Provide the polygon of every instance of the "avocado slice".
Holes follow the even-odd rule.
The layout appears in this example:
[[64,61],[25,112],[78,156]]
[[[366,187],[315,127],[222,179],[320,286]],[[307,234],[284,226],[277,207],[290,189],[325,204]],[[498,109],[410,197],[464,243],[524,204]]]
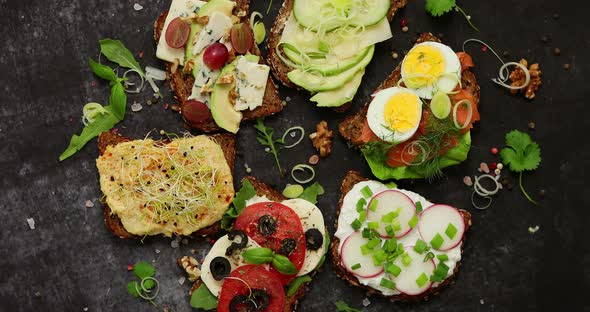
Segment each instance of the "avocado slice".
[[289,80],[295,84],[311,92],[317,92],[334,90],[341,87],[353,79],[358,71],[365,68],[370,62],[374,53],[374,45],[372,45],[363,60],[347,70],[337,75],[331,76],[326,76],[315,74],[309,71],[304,71],[296,69],[288,73]]
[[[214,120],[218,126],[234,134],[238,132],[240,123],[242,118],[242,113],[235,110],[229,99],[229,92],[235,87],[235,83],[229,83],[225,84],[215,83],[211,94],[210,109]],[[234,71],[237,64],[238,58],[231,63],[225,66],[220,73],[220,78]],[[249,54],[245,56],[248,61],[257,63],[259,59],[259,56]]]
[[[367,47],[354,56],[342,60],[338,60],[336,63],[320,64],[315,64],[310,66],[308,70],[315,72],[320,73],[327,76],[333,76],[341,73],[353,67],[364,59],[369,52],[370,48],[371,47]],[[293,50],[286,45],[285,45],[283,50],[286,56],[294,62],[299,64],[304,63],[300,53]]]
[[317,107],[337,107],[342,105],[348,102],[352,101],[360,85],[366,69],[363,68],[356,73],[352,80],[345,84],[341,87],[333,90],[320,92],[314,95],[310,100],[317,103]]

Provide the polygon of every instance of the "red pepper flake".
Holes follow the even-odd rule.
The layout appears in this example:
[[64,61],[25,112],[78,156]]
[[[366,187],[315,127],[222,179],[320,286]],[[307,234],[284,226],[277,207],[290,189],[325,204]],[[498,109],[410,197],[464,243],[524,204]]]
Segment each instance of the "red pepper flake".
[[493,162],[489,164],[489,166],[491,170],[495,170],[497,167],[497,163]]
[[97,86],[96,85],[96,81],[92,81],[90,85],[93,87]]
[[210,239],[209,243],[210,245],[214,245],[216,241],[217,240],[211,239]]
[[164,104],[164,108],[166,111],[169,107],[169,104],[167,103]]
[[144,54],[144,51],[140,51],[138,54],[139,59],[140,58],[143,58]]
[[492,148],[490,149],[492,150],[490,150],[492,154],[496,155],[497,153],[498,155],[498,148],[494,147]]
[[405,18],[400,21],[400,26],[403,27],[407,26],[407,21]]
[[486,45],[482,45],[481,50],[482,52],[486,52],[488,49]]
[[117,133],[119,129],[118,128],[114,128],[112,131],[113,133]]
[[68,121],[69,123],[73,123],[74,121],[74,120],[73,116],[69,116]]
[[133,265],[128,265],[127,268],[128,271],[132,271],[133,269]]

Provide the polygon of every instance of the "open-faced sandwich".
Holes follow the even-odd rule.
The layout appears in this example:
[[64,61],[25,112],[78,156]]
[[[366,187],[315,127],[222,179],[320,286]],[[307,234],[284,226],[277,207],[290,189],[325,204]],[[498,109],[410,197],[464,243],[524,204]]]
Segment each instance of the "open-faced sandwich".
[[195,0],[172,0],[170,9],[162,14],[155,23],[155,39],[157,43],[157,57],[167,62],[167,75],[176,98],[181,104],[181,109],[185,122],[190,126],[201,131],[210,132],[222,129],[234,133],[238,132],[241,120],[249,120],[270,115],[281,111],[283,107],[275,86],[269,75],[269,67],[264,64],[254,40],[248,17],[249,0],[211,0],[207,2]]
[[273,69],[273,73],[284,85],[307,90],[313,94],[312,101],[323,107],[339,107],[350,102],[358,90],[366,68],[373,56],[376,44],[392,37],[391,29],[389,23],[397,9],[402,8],[407,4],[407,0],[368,0],[363,1],[349,0],[285,0],[270,33],[268,44],[269,62]]
[[416,44],[407,54],[399,65],[374,93],[371,100],[356,115],[348,117],[339,125],[339,133],[353,145],[360,147],[375,176],[382,180],[394,178],[399,179],[430,178],[440,174],[442,168],[458,164],[466,159],[471,145],[470,129],[479,118],[478,108],[480,95],[480,90],[474,75],[469,68],[474,66],[470,56],[463,52],[456,53],[430,33],[425,33],[420,36]]
[[[216,240],[211,249],[203,260],[198,277],[191,291],[191,303],[192,307],[222,311],[294,311],[298,301],[305,293],[305,288],[318,268],[322,267],[329,244],[329,240],[322,213],[316,205],[304,199],[288,199],[265,184],[251,177],[246,177],[243,181],[243,185],[233,201],[235,222],[229,233]],[[177,260],[180,266],[186,269],[186,258]]]
[[367,180],[354,171],[348,172],[342,183],[335,236],[330,249],[336,274],[353,285],[365,288],[371,293],[397,300],[421,300],[437,293],[444,286],[451,282],[458,270],[462,254],[465,233],[471,225],[471,217],[468,212],[447,205],[433,204],[421,196],[413,192],[386,185],[380,182]]
[[220,221],[231,203],[234,193],[232,173],[235,153],[235,139],[232,134],[186,137],[165,141],[155,141],[151,139],[132,140],[121,136],[113,132],[104,132],[98,137],[99,157],[96,162],[100,178],[100,185],[103,197],[105,223],[114,234],[122,238],[139,238],[151,235],[209,235],[217,233],[220,229]]

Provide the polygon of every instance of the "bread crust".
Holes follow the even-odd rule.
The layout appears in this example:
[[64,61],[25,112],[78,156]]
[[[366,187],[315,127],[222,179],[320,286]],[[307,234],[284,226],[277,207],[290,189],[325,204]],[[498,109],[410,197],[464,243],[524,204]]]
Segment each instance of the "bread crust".
[[[339,133],[354,146],[359,146],[365,143],[361,139],[366,116],[370,102],[370,99],[361,109],[357,114],[345,118],[339,125]],[[476,102],[475,104],[479,106],[480,96],[480,88],[473,72],[467,69],[462,72],[461,78],[461,82],[464,89],[472,93]],[[381,84],[374,92],[374,93],[387,88],[396,86],[401,77],[401,61],[394,70]],[[418,39],[416,43],[417,44],[428,41],[439,42],[442,41],[431,33],[423,33]]]
[[[270,31],[268,39],[268,62],[271,68],[274,77],[284,85],[291,88],[302,90],[302,88],[294,84],[288,79],[287,75],[292,69],[281,61],[277,53],[276,48],[280,42],[284,28],[293,8],[294,0],[285,0],[282,5]],[[391,6],[387,16],[388,20],[391,21],[396,11],[406,6],[408,1],[409,0],[391,0]],[[336,112],[344,112],[350,108],[350,101],[334,109]]]
[[[451,276],[447,277],[443,282],[436,287],[432,288],[420,295],[409,295],[403,294],[388,296],[383,295],[382,293],[368,286],[360,284],[357,278],[346,269],[341,263],[341,257],[338,249],[340,241],[337,237],[333,237],[330,248],[333,270],[338,276],[352,285],[365,289],[369,295],[375,295],[393,300],[406,301],[416,301],[427,300],[431,297],[437,294],[448,285],[452,283],[458,272],[461,262],[457,262],[454,270]],[[349,171],[344,178],[340,189],[341,194],[335,220],[335,229],[338,229],[338,219],[345,195],[359,182],[367,181],[368,179],[363,177],[360,173],[353,171]],[[458,209],[462,215],[466,226],[465,231],[466,233],[472,224],[471,219],[471,215],[467,210]],[[464,244],[464,239],[461,244],[461,253],[463,252]]]
[[[283,102],[279,96],[277,88],[273,80],[269,76],[266,87],[262,105],[253,110],[246,110],[242,112],[244,121],[252,120],[274,114],[280,112],[283,108]],[[180,103],[182,109],[186,101],[191,94],[194,81],[192,74],[185,74],[180,68],[172,73],[172,68],[173,64],[166,62],[167,79],[174,94],[175,99]],[[212,119],[206,122],[198,124],[191,123],[185,120],[185,125],[191,128],[204,132],[217,132],[222,130]],[[164,11],[154,22],[154,39],[157,45],[164,26],[168,11]],[[249,0],[236,0],[236,6],[234,9],[234,14],[240,11],[249,12]],[[262,56],[258,47],[255,43],[250,51],[251,54]],[[242,18],[243,23],[249,24],[249,20],[247,16]],[[259,63],[264,64],[263,58],[261,57]]]
[[[113,214],[109,206],[102,200],[103,208],[103,213],[106,227],[115,235],[121,238],[128,239],[138,239],[143,237],[128,232],[124,227],[119,217],[115,214]],[[235,137],[230,134],[219,134],[210,136],[220,145],[233,176],[233,171],[235,160]],[[131,139],[124,137],[117,133],[112,131],[108,131],[100,134],[97,141],[98,145],[99,155],[103,155],[103,154],[108,146],[114,146],[123,142],[131,141]],[[221,231],[221,220],[207,227],[201,229],[191,234],[192,237],[212,236]]]

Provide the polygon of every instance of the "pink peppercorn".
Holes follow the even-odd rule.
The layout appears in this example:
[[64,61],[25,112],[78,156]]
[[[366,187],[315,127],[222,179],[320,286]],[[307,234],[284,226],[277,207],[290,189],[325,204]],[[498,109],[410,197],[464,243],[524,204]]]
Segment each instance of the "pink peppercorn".
[[491,148],[491,153],[495,155],[498,154],[498,149],[496,147],[492,147],[494,148]]
[[400,21],[400,26],[403,27],[407,26],[407,21],[405,18]]
[[495,170],[497,167],[497,163],[493,162],[489,164],[489,166],[491,170]]
[[133,265],[128,265],[127,268],[128,271],[132,271],[133,269]]

